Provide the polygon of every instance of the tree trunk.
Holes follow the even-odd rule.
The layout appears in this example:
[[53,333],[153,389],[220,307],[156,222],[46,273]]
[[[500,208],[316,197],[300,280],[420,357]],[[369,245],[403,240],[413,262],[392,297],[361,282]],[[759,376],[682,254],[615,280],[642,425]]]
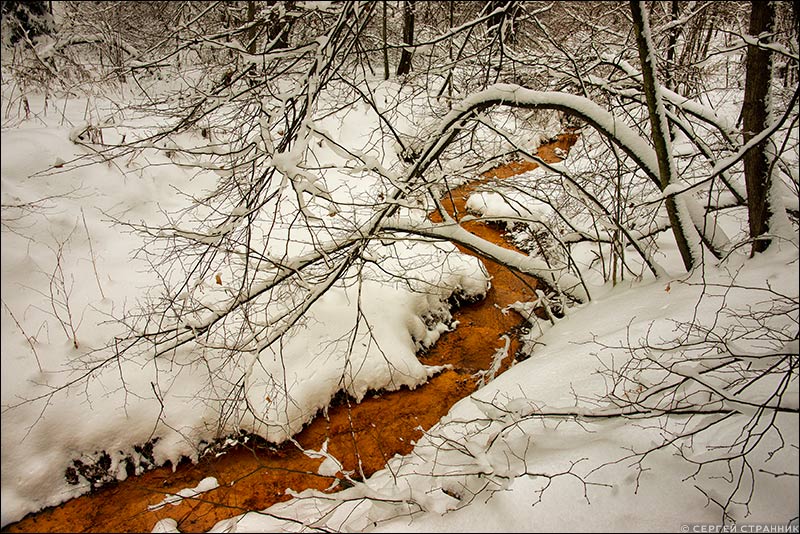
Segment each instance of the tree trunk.
[[[268,27],[267,34],[267,38],[272,45],[269,50],[283,49],[288,47],[289,39],[289,35],[292,25],[292,19],[286,17],[282,17],[273,9],[270,13],[267,20]],[[290,11],[294,6],[294,2],[291,0],[284,2],[284,12]],[[268,0],[266,4],[268,7],[273,8],[278,4],[278,0]]]
[[[657,157],[662,191],[674,181],[675,175],[671,151],[670,135],[662,102],[657,91],[657,82],[655,72],[654,57],[649,38],[649,25],[645,18],[642,6],[637,0],[630,0],[638,51],[640,59],[645,95],[650,121],[655,150]],[[665,203],[670,223],[682,260],[687,271],[691,270],[694,264],[694,259],[689,241],[686,234],[686,229],[692,224],[690,220],[682,221],[682,215],[689,219],[688,214],[679,212],[676,198],[670,195],[666,198]]]
[[[407,45],[413,45],[414,37],[414,0],[403,0],[403,42]],[[403,48],[397,70],[397,76],[408,74],[411,70],[411,61],[412,53],[410,48]]]
[[[489,33],[500,32],[503,19],[503,13],[497,13],[488,18],[487,23],[487,32]],[[501,0],[491,0],[488,4],[487,9],[490,13],[502,7],[504,2]]]
[[519,11],[519,7],[515,0],[492,0],[487,4],[487,9],[490,13],[500,8],[504,8],[504,11],[491,16],[487,21],[487,30],[490,35],[496,32],[500,40],[505,44],[516,44],[516,32],[513,23]]
[[[248,53],[255,54],[256,50],[256,44],[257,28],[254,26],[248,29],[246,36]],[[255,20],[256,6],[254,0],[248,0],[247,5],[247,23],[251,23]]]
[[384,72],[384,80],[388,80],[390,76],[389,56],[388,52],[387,31],[387,0],[382,0],[382,12],[383,16],[382,25],[383,52]]
[[[743,160],[746,186],[750,236],[753,240],[751,254],[765,251],[771,242],[767,239],[760,238],[768,229],[768,222],[771,216],[768,198],[771,180],[766,152],[767,143],[766,139],[746,153]],[[745,144],[768,126],[768,112],[767,103],[771,70],[771,60],[769,51],[749,44],[747,50],[744,100],[742,110],[743,130],[743,139]],[[771,32],[774,20],[774,7],[771,2],[752,1],[749,31],[750,35],[756,37],[763,32]]]
[[679,7],[678,0],[672,0],[671,5],[671,23],[675,24],[669,31],[666,55],[667,64],[666,67],[666,75],[665,86],[670,89],[677,91],[677,84],[674,77],[676,50],[677,42],[680,29],[676,22],[679,17]]

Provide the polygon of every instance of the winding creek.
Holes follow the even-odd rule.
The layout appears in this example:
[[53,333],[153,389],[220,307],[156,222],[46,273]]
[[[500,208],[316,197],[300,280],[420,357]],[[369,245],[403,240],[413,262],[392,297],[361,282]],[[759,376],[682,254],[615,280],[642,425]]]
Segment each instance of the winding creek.
[[[312,459],[290,442],[277,447],[251,439],[247,443],[237,445],[218,456],[206,455],[196,465],[184,461],[174,470],[169,464],[121,482],[107,485],[91,493],[28,516],[3,528],[1,532],[150,532],[158,520],[167,517],[175,519],[182,532],[206,531],[219,521],[251,510],[258,510],[288,499],[286,487],[299,491],[308,488],[332,491],[337,478],[316,474],[322,458]],[[509,354],[514,355],[520,346],[514,333],[525,321],[515,312],[503,313],[502,309],[515,302],[533,300],[537,279],[515,273],[494,262],[483,259],[492,280],[492,287],[483,301],[464,305],[452,314],[461,326],[443,335],[431,349],[419,357],[427,365],[451,364],[453,368],[434,377],[422,387],[369,395],[359,405],[340,398],[329,408],[327,416],[319,415],[295,438],[303,448],[317,450],[328,440],[327,451],[341,461],[345,469],[368,476],[383,467],[389,458],[410,453],[416,440],[444,416],[455,403],[478,388],[476,373],[491,367],[493,354],[506,343],[502,337],[508,333],[511,340]],[[466,214],[466,200],[474,189],[490,180],[506,178],[536,168],[536,163],[513,162],[487,172],[478,179],[452,190],[441,202],[449,213]],[[167,494],[194,487],[204,478],[214,476],[220,486],[195,498],[185,499],[179,504],[152,510],[147,508],[161,502]],[[577,141],[577,134],[570,133],[540,147],[537,155],[547,162],[560,162],[560,150],[567,151]],[[509,248],[499,226],[472,221],[464,224],[465,228],[485,239]],[[505,371],[514,357],[505,358],[499,372]]]

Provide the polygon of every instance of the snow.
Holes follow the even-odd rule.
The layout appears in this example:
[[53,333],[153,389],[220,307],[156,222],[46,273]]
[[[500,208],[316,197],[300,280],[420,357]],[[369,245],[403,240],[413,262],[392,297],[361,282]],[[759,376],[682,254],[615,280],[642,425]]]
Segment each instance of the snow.
[[[244,294],[237,293],[238,269],[230,264],[192,278],[180,298],[202,301],[207,313],[185,318],[179,340],[191,340],[230,309],[264,290],[274,280],[339,250],[339,238],[358,234],[378,219],[371,206],[380,195],[393,215],[359,257],[366,260],[358,278],[349,270],[322,290],[301,278],[290,295],[273,292],[263,317],[264,337],[253,333],[252,349],[230,354],[213,346],[177,347],[165,355],[115,355],[108,345],[130,333],[116,319],[161,295],[149,240],[130,228],[145,220],[164,235],[208,245],[217,244],[252,212],[243,204],[231,203],[222,223],[209,227],[179,216],[194,196],[213,189],[220,175],[215,157],[224,151],[213,142],[191,132],[147,146],[121,160],[89,163],[91,126],[102,123],[105,140],[153,133],[155,119],[121,110],[113,99],[87,99],[56,100],[47,106],[41,97],[30,99],[35,119],[4,122],[2,133],[2,525],[91,490],[92,480],[70,485],[64,473],[79,460],[88,465],[110,454],[109,480],[127,478],[127,467],[149,459],[133,448],[152,441],[152,463],[199,458],[201,441],[244,429],[276,442],[289,440],[342,390],[360,401],[371,391],[418,387],[443,369],[422,365],[415,355],[454,327],[447,299],[455,292],[479,298],[490,285],[481,261],[457,252],[454,241],[522,270],[551,280],[578,301],[558,321],[535,321],[525,342],[532,354],[497,377],[499,366],[510,357],[508,339],[481,377],[482,389],[460,402],[418,441],[411,455],[392,458],[387,468],[335,495],[289,488],[293,500],[220,522],[212,532],[298,530],[296,519],[319,529],[368,531],[658,531],[721,521],[720,511],[704,495],[726,498],[730,473],[712,464],[697,473],[695,464],[737,439],[743,425],[755,416],[753,402],[782,407],[750,460],[757,489],[748,508],[734,503],[731,517],[741,523],[797,524],[797,478],[770,474],[796,471],[798,459],[797,308],[771,315],[771,311],[799,298],[797,226],[782,213],[773,219],[774,247],[754,258],[732,244],[746,239],[739,211],[719,218],[718,244],[730,253],[723,261],[707,261],[685,274],[670,235],[655,235],[661,278],[640,275],[615,285],[604,283],[593,262],[596,250],[581,242],[572,247],[573,260],[586,270],[586,281],[539,258],[482,242],[455,224],[432,224],[411,194],[413,169],[400,166],[397,139],[371,139],[381,124],[365,105],[302,126],[319,140],[273,156],[271,161],[297,198],[281,198],[275,208],[324,222],[299,229],[276,228],[263,255],[275,267]],[[439,135],[458,127],[466,111],[493,104],[574,110],[616,141],[650,179],[659,171],[651,145],[620,117],[584,97],[499,84],[469,96],[442,119],[398,120],[399,137],[411,147],[432,136],[416,165],[428,173],[420,182],[433,183],[443,175],[461,180],[466,161],[428,169],[429,158],[444,147]],[[638,460],[630,455],[650,449],[671,433],[699,427],[704,420],[660,414],[665,403],[716,393],[733,414],[709,431]],[[777,385],[768,380],[735,394],[723,389],[725,375],[706,372],[730,353],[757,369],[769,369],[783,353],[795,356],[795,371],[779,398],[769,397]],[[553,218],[552,206],[495,190],[473,193],[466,206],[480,217],[532,222]],[[732,118],[663,90],[662,97],[729,129]],[[195,486],[164,497],[159,509],[218,487],[210,476]],[[797,206],[789,185],[776,180],[769,194],[772,205]],[[610,392],[639,401],[655,415],[632,414],[607,399]],[[228,422],[224,402],[240,384],[247,409]],[[342,468],[325,444],[310,456],[324,459],[317,472],[329,476]],[[376,88],[376,102],[411,98],[408,89],[388,84]],[[276,125],[262,121],[256,132],[264,149],[272,148]],[[712,176],[731,169],[749,144],[709,169]],[[704,217],[696,200],[686,200],[683,215],[697,224]],[[197,157],[180,165],[167,154],[178,147]],[[302,296],[307,315],[279,315]],[[640,365],[634,378],[613,382],[627,364]],[[153,532],[177,532],[177,521],[163,518]],[[664,382],[674,386],[672,398],[650,397]],[[672,183],[655,198],[685,191],[686,184]],[[718,345],[701,327],[731,335]],[[681,336],[693,336],[698,346],[674,348]],[[599,234],[577,215],[574,220],[579,231]],[[533,304],[519,302],[510,307],[530,313]],[[572,172],[589,163],[566,161]],[[396,240],[410,235],[435,241]]]
[[530,202],[526,199],[515,200],[512,195],[511,198],[496,192],[482,192],[471,195],[466,204],[467,209],[477,213],[485,217],[499,218],[508,217],[524,217],[525,220],[530,220],[545,219],[545,214],[549,215],[552,211],[546,204],[539,202]]
[[[163,166],[140,171],[96,165],[71,170],[52,168],[55,162],[73,160],[83,152],[69,141],[69,128],[27,126],[2,131],[3,230],[2,257],[3,328],[2,344],[3,446],[3,524],[41,506],[52,505],[84,492],[86,488],[71,486],[64,481],[64,471],[74,459],[91,460],[86,456],[101,451],[124,450],[147,441],[153,427],[151,415],[159,406],[152,394],[134,402],[136,395],[151,389],[147,370],[132,362],[120,361],[117,373],[124,369],[129,380],[123,389],[105,372],[86,388],[67,387],[60,391],[54,390],[96,367],[103,357],[97,354],[121,329],[108,319],[118,314],[152,282],[147,263],[130,256],[142,242],[108,221],[112,217],[154,217],[158,208],[173,209],[180,204],[170,186],[189,186],[189,175],[172,173]],[[53,406],[42,414],[43,404],[24,400],[40,395]],[[68,113],[83,113],[79,102],[69,102]],[[162,155],[148,153],[151,162],[168,161]],[[113,458],[111,472],[119,472],[119,458]],[[194,187],[202,187],[203,179],[196,178]],[[42,208],[24,208],[29,202]],[[12,313],[19,324],[8,321]],[[52,306],[47,297],[54,291]],[[7,209],[8,203],[21,207]],[[33,360],[41,363],[41,372]]]
[[[372,390],[417,387],[442,368],[422,366],[415,354],[452,327],[447,299],[455,290],[470,298],[486,292],[489,281],[479,260],[461,255],[450,243],[374,243],[363,252],[382,268],[365,265],[363,283],[338,282],[312,304],[305,319],[296,323],[282,344],[263,345],[259,356],[249,352],[212,370],[196,360],[193,352],[180,348],[165,358],[115,357],[106,345],[128,334],[124,326],[113,320],[159,292],[148,255],[135,252],[147,243],[128,226],[143,221],[165,228],[160,233],[210,245],[232,230],[235,219],[199,232],[191,219],[170,224],[163,215],[185,209],[191,197],[213,188],[218,175],[201,164],[196,169],[177,165],[159,147],[149,146],[121,163],[87,165],[80,159],[92,150],[75,144],[74,128],[36,108],[42,101],[30,103],[45,124],[25,122],[2,131],[3,234],[2,249],[3,333],[2,524],[7,524],[30,512],[85,493],[93,483],[83,478],[74,486],[63,475],[76,459],[91,466],[106,453],[111,457],[107,480],[126,478],[126,465],[133,464],[138,474],[140,455],[131,449],[154,438],[151,463],[177,462],[183,456],[198,459],[200,440],[212,441],[230,388],[242,380],[250,410],[219,430],[224,434],[246,429],[279,443],[290,438],[342,389],[359,400]],[[221,266],[221,270],[194,279],[180,298],[200,298],[208,313],[185,318],[185,340],[243,299],[235,295],[237,270]],[[349,175],[330,173],[326,179],[333,195],[363,196],[374,192],[366,179],[355,189]],[[365,116],[359,115],[343,127],[338,116],[339,140],[363,147]],[[291,243],[300,254],[287,260],[276,231],[275,262],[288,272],[302,264],[307,244]],[[119,117],[129,137],[148,134],[153,127],[151,119],[132,116]],[[297,154],[281,156],[300,188],[320,194],[297,164]],[[59,102],[70,124],[85,123],[86,100]],[[207,141],[198,136],[176,136],[171,142],[192,149]],[[320,147],[317,161],[342,161],[334,152]],[[98,116],[115,112],[115,106],[102,100],[95,103]],[[396,273],[415,272],[412,287],[399,283]],[[373,211],[364,209],[341,217],[370,218]],[[247,214],[240,205],[229,208],[232,218]],[[209,362],[222,359],[212,349],[204,353]],[[374,162],[383,166],[394,152],[388,151]],[[105,132],[107,141],[117,130]],[[309,200],[307,210],[317,209]]]
[[446,239],[458,243],[487,257],[501,262],[523,272],[537,276],[552,283],[565,293],[573,296],[579,300],[586,300],[588,296],[586,290],[577,277],[563,268],[555,268],[550,266],[542,259],[514,251],[496,244],[484,241],[457,224],[434,224],[427,221],[416,222],[404,220],[399,220],[385,227],[390,230]]
[[[218,523],[213,532],[297,531],[291,520],[301,518],[310,527],[343,531],[364,530],[378,532],[671,531],[692,524],[720,524],[719,511],[704,500],[699,489],[722,494],[726,489],[713,472],[693,477],[694,467],[668,449],[647,457],[639,472],[633,460],[624,460],[631,450],[645,450],[661,440],[663,432],[685,424],[668,418],[635,420],[591,418],[606,412],[595,403],[609,386],[600,372],[622,355],[609,348],[627,339],[672,339],[675,321],[710,315],[726,300],[729,308],[747,308],[751,297],[745,289],[728,290],[734,277],[741,286],[772,284],[796,291],[796,251],[784,250],[734,273],[726,269],[713,269],[689,277],[621,287],[576,311],[546,332],[539,340],[540,346],[531,358],[517,364],[471,396],[457,403],[443,420],[418,441],[413,454],[392,459],[386,469],[332,497],[309,490],[296,494],[293,500],[269,508],[266,515],[253,512]],[[760,473],[757,478],[760,487],[749,509],[737,508],[735,519],[744,524],[785,524],[798,516],[796,481]],[[797,449],[784,448],[773,458],[763,449],[754,468],[776,473],[797,463]],[[699,460],[706,447],[737,436],[736,419],[706,438],[699,438],[682,453]],[[778,415],[784,440],[798,440],[797,414]],[[786,396],[796,400],[798,392],[796,381]],[[692,377],[696,372],[685,365],[677,369]],[[782,439],[774,434],[766,439],[776,445]],[[738,418],[750,416],[745,409]]]
[[194,488],[186,488],[178,491],[177,493],[168,495],[159,503],[148,507],[148,510],[152,511],[160,509],[169,504],[176,506],[180,504],[185,498],[192,498],[219,487],[216,477],[206,477],[199,482]]
[[[327,292],[312,309],[313,319],[287,341],[278,346],[268,348],[258,359],[247,379],[248,400],[265,424],[253,423],[255,431],[272,441],[282,442],[301,430],[319,410],[324,409],[339,390],[344,389],[357,400],[361,400],[369,391],[383,389],[394,390],[404,386],[413,388],[427,381],[430,376],[439,372],[441,368],[423,366],[415,357],[417,349],[432,345],[446,328],[443,321],[429,328],[420,317],[429,311],[437,311],[444,321],[449,314],[436,297],[410,293],[405,289],[389,287],[379,283],[366,282],[360,287],[351,287]],[[350,330],[356,322],[359,307],[370,323],[361,322],[354,338]],[[477,265],[472,266],[477,270],[470,278],[481,276]],[[309,377],[308,369],[315,369],[313,377]],[[350,345],[350,354],[343,358]],[[485,292],[485,286],[477,285]]]

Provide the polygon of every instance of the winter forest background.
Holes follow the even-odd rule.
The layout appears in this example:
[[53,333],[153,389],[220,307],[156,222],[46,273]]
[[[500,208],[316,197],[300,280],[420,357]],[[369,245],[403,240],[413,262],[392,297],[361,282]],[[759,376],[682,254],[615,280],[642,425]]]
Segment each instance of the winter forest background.
[[[2,2],[2,526],[12,530],[28,514],[113,486],[121,488],[158,466],[188,465],[244,447],[300,450],[322,487],[282,487],[280,503],[261,508],[242,495],[203,531],[696,531],[702,525],[770,526],[798,531],[798,323],[798,199],[798,14],[794,2],[267,1],[215,2]],[[356,448],[351,462],[328,439],[310,448],[299,433],[332,410],[423,388],[444,376],[472,386],[461,400],[378,470],[367,469]],[[482,324],[460,323],[455,314],[505,289],[499,271],[537,284],[497,308],[524,325],[491,337],[486,367],[467,371],[424,359],[438,343],[455,335],[487,337]],[[211,472],[180,489],[154,490],[141,510],[93,517],[95,529],[119,520],[128,530],[185,531],[196,529],[188,511],[243,486]],[[497,227],[516,248],[497,245],[477,231]],[[568,137],[571,143],[547,159],[536,149]],[[461,211],[446,210],[461,185],[469,185]],[[479,175],[503,165],[520,169],[506,179]]]

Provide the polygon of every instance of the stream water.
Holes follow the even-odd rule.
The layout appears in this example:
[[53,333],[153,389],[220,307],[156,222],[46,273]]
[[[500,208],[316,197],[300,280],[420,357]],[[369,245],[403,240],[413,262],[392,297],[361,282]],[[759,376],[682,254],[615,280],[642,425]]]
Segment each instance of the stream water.
[[[103,487],[89,494],[27,516],[19,522],[6,526],[1,532],[150,532],[158,520],[167,517],[175,519],[182,532],[205,532],[220,520],[252,510],[264,509],[275,503],[289,499],[285,488],[336,491],[343,483],[340,478],[319,475],[317,471],[322,459],[312,459],[291,443],[275,446],[250,438],[247,443],[234,446],[219,456],[207,455],[195,464],[184,462],[175,467],[165,466]],[[492,287],[484,300],[461,307],[452,314],[460,326],[451,332],[445,333],[431,349],[418,357],[427,365],[452,365],[452,369],[443,372],[421,387],[373,394],[357,404],[341,397],[329,408],[327,416],[319,415],[295,439],[303,448],[317,450],[328,440],[327,450],[343,464],[344,469],[368,476],[382,468],[391,456],[410,453],[416,440],[444,416],[453,404],[477,389],[476,372],[490,368],[494,353],[506,343],[502,336],[508,334],[511,339],[509,354],[499,372],[506,371],[520,345],[515,333],[525,322],[518,313],[503,313],[502,309],[515,301],[533,301],[537,280],[512,271],[494,262],[483,259],[492,280]],[[450,214],[466,215],[465,203],[471,192],[483,183],[532,170],[537,165],[529,162],[513,162],[487,172],[478,179],[452,190],[441,202]],[[203,479],[211,476],[216,477],[220,487],[192,498],[151,511],[147,507],[160,503],[167,494],[194,487]],[[547,162],[560,162],[559,149],[567,152],[577,139],[577,134],[567,133],[539,148],[538,155]],[[469,221],[464,227],[485,239],[510,248],[500,226]]]

